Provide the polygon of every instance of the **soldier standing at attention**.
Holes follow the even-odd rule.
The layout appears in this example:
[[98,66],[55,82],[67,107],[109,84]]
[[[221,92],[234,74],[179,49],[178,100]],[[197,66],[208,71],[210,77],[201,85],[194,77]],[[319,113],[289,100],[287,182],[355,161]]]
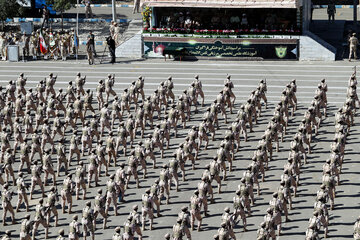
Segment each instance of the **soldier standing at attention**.
[[349,53],[349,61],[351,61],[352,54],[353,56],[354,54],[354,58],[355,60],[357,59],[357,55],[356,53],[357,49],[357,45],[359,44],[358,38],[356,37],[356,33],[353,33],[351,37],[349,39],[349,48],[350,46]]

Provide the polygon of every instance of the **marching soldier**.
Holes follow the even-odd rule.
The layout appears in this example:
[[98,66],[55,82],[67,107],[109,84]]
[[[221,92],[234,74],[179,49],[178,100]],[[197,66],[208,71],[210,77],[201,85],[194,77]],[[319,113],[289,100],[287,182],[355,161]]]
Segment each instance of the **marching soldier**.
[[108,78],[106,79],[105,80],[105,86],[106,98],[106,102],[108,102],[110,94],[114,96],[116,96],[116,94],[114,90],[112,88],[114,85],[115,79],[115,75],[108,74]]
[[354,225],[354,233],[353,235],[355,240],[356,240],[360,239],[360,215],[357,219],[357,220]]
[[50,73],[48,77],[45,80],[45,99],[47,99],[50,93],[55,96],[56,94],[55,89],[54,91],[54,86],[56,82],[57,78],[57,76],[53,76],[53,73]]
[[190,225],[191,227],[190,213],[187,206],[183,206],[181,209],[181,211],[178,215],[178,219],[180,219],[182,220],[181,224],[183,228],[183,230],[186,235],[188,240],[191,240],[191,233],[189,229]]
[[113,137],[113,132],[111,131],[110,130],[108,138],[106,140],[106,150],[108,157],[108,165],[110,165],[111,159],[112,158],[113,158],[114,166],[116,166],[116,161],[117,155],[115,151],[116,146],[115,139]]
[[120,193],[119,193],[121,198],[120,200],[121,202],[125,202],[125,198],[124,200],[125,195],[125,191],[126,175],[125,163],[122,162],[116,172],[115,177],[115,181],[118,187]]
[[218,162],[217,161],[217,157],[215,156],[212,161],[211,161],[209,165],[210,177],[210,185],[213,180],[215,180],[217,182],[218,186],[218,192],[220,195],[221,191],[221,185],[220,170],[220,166]]
[[69,167],[71,164],[71,160],[74,153],[77,155],[77,162],[79,165],[81,157],[81,153],[79,148],[80,142],[80,138],[81,137],[77,136],[77,130],[73,130],[72,135],[70,139],[70,145],[69,150],[68,161]]
[[254,196],[252,190],[248,184],[245,184],[245,179],[243,178],[239,181],[241,182],[236,193],[236,194],[240,196],[244,205],[244,209],[245,207],[247,210],[248,216],[251,216],[251,211],[250,202],[253,206],[254,204]]
[[260,225],[260,227],[257,231],[257,238],[255,239],[260,240],[266,240],[270,238],[268,237],[270,237],[266,226],[266,222],[262,222]]
[[103,94],[105,91],[105,87],[104,80],[102,79],[100,79],[96,89],[96,94],[98,102],[98,110],[99,110],[103,107],[104,103]]
[[78,215],[75,215],[71,218],[74,219],[70,222],[69,227],[69,240],[79,240],[80,232],[80,223],[78,221]]
[[191,229],[193,232],[194,228],[195,220],[198,220],[198,224],[197,231],[200,231],[202,219],[201,214],[201,206],[202,202],[200,197],[199,196],[199,191],[197,190],[195,190],[193,195],[192,195],[190,199],[190,203],[191,225]]
[[38,165],[38,161],[36,160],[32,163],[31,170],[31,176],[32,174],[31,181],[31,186],[30,195],[30,199],[32,199],[32,197],[36,184],[38,184],[42,191],[42,195],[43,197],[45,196],[44,192],[44,188],[43,184],[41,180],[41,175],[42,169],[41,165]]
[[50,222],[50,218],[51,212],[53,212],[55,219],[55,227],[59,226],[58,225],[58,214],[56,206],[56,202],[59,200],[57,191],[55,187],[53,186],[52,186],[48,195],[47,203],[46,206],[48,210],[47,211],[47,224],[48,226]]
[[182,224],[182,219],[178,218],[176,223],[177,224],[173,225],[173,230],[172,228],[173,234],[173,240],[182,240],[184,235],[185,235],[184,232],[184,228]]
[[112,235],[112,240],[123,240],[123,238],[121,234],[121,229],[120,227],[116,227],[115,230],[115,232],[113,236]]
[[203,177],[200,183],[198,183],[199,196],[202,202],[202,204],[204,207],[204,213],[207,218],[208,214],[208,201],[207,196],[209,193],[211,203],[214,203],[213,197],[213,193],[211,185],[209,183],[207,178]]
[[[219,240],[221,239],[222,240],[228,240],[230,239],[230,235],[227,224],[228,223],[224,222],[220,224],[222,225],[221,226],[218,230],[218,232]],[[235,238],[234,240],[236,240]]]
[[80,96],[80,94],[85,95],[84,87],[86,80],[86,75],[85,77],[81,77],[81,73],[79,71],[76,76],[75,81],[77,91],[77,95]]
[[30,221],[30,214],[26,214],[24,219],[21,224],[20,231],[20,240],[31,240],[31,236],[30,233],[33,227],[33,221]]
[[10,148],[8,148],[6,153],[4,157],[4,162],[5,178],[5,182],[8,183],[9,183],[9,174],[12,177],[13,181],[13,185],[16,186],[16,182],[14,173],[12,165],[15,161],[15,157]]
[[226,207],[222,216],[222,222],[225,222],[227,224],[227,228],[229,233],[229,235],[232,239],[236,240],[236,238],[233,229],[235,225],[235,220],[234,222],[233,216],[234,215],[230,214],[230,208],[228,207]]
[[20,74],[17,80],[17,86],[18,96],[21,92],[25,97],[26,93],[25,87],[27,79],[28,78],[24,78],[24,73],[20,73]]
[[327,191],[328,191],[328,195],[330,199],[330,209],[332,210],[334,209],[334,205],[335,193],[336,192],[335,187],[336,184],[335,179],[333,175],[331,175],[331,171],[329,170],[327,170],[323,176],[322,179],[322,181],[325,186]]
[[43,203],[43,199],[42,197],[39,201],[39,203],[36,207],[36,211],[34,221],[34,226],[32,232],[32,240],[35,240],[35,236],[37,235],[37,230],[40,224],[45,228],[45,239],[49,238],[48,237],[48,229],[49,227],[46,221],[45,216],[46,216],[49,209],[44,206]]
[[47,184],[48,175],[50,174],[53,175],[53,186],[57,185],[56,184],[56,176],[55,172],[53,168],[51,157],[51,151],[50,149],[46,149],[45,152],[42,163],[42,168],[45,174],[44,175],[44,186],[48,185]]
[[11,240],[11,231],[10,230],[6,230],[5,233],[5,235],[0,239],[3,240]]
[[136,89],[137,91],[136,96],[137,100],[138,98],[139,93],[142,97],[142,100],[143,104],[145,100],[144,87],[144,82],[145,78],[141,76],[140,75],[136,81]]
[[179,190],[178,185],[179,187],[178,173],[179,165],[179,161],[175,158],[176,156],[170,160],[169,161],[169,190],[171,190],[171,181],[174,180],[176,191],[178,192]]
[[116,217],[118,215],[117,208],[117,192],[118,192],[116,184],[114,180],[115,176],[116,175],[112,174],[106,184],[107,189],[106,204],[105,211],[108,216],[108,211],[111,204],[112,202],[114,206],[114,212]]
[[86,170],[82,161],[80,161],[78,166],[76,167],[75,174],[75,182],[76,200],[80,199],[79,198],[80,186],[83,190],[83,201],[86,197],[86,185],[85,180],[86,174]]
[[104,220],[103,221],[103,229],[106,229],[107,219],[107,215],[105,211],[106,196],[102,195],[102,189],[98,189],[98,193],[96,197],[95,198],[94,215],[94,228],[96,231],[96,219],[99,213],[103,216]]
[[237,222],[238,217],[240,216],[242,220],[243,224],[244,232],[248,231],[247,230],[246,228],[247,224],[245,212],[244,207],[244,199],[241,195],[241,191],[239,190],[236,191],[236,195],[233,199],[234,213],[233,212],[234,217],[233,221]]
[[91,239],[94,240],[95,238],[94,231],[95,231],[93,223],[94,219],[94,213],[92,209],[91,208],[91,203],[92,202],[88,201],[82,211],[82,220],[81,220],[83,228],[83,234],[84,240],[86,240],[88,231],[90,232]]
[[7,212],[10,212],[12,220],[12,224],[15,224],[15,213],[11,203],[13,192],[9,191],[8,187],[10,186],[7,183],[3,185],[3,189],[1,193],[2,202],[3,214],[2,218],[3,224],[3,226],[6,226],[6,216]]
[[142,239],[141,225],[140,214],[136,211],[138,211],[138,207],[139,206],[135,205],[133,207],[133,211],[128,215],[132,216],[132,221],[134,232],[136,232],[139,240],[143,240]]
[[163,168],[160,172],[160,180],[159,184],[160,188],[160,195],[159,200],[161,205],[161,200],[163,197],[165,192],[167,196],[166,197],[166,204],[169,204],[170,194],[169,187],[170,178],[170,174],[168,169],[168,165],[164,163]]
[[61,191],[62,205],[62,212],[64,215],[65,211],[65,205],[67,201],[68,207],[68,213],[71,214],[72,212],[72,197],[73,189],[74,185],[72,179],[72,174],[68,174],[66,178],[64,179],[63,183],[63,187]]
[[139,163],[138,159],[135,156],[135,152],[133,149],[130,154],[131,154],[128,159],[128,166],[126,174],[127,175],[125,189],[127,189],[130,181],[131,176],[133,176],[136,183],[137,188],[139,188],[139,179],[137,171],[137,166],[138,168]]
[[98,186],[99,178],[98,168],[99,162],[98,156],[96,154],[96,149],[94,149],[93,148],[92,153],[89,158],[88,172],[87,187],[90,188],[91,186],[91,184],[92,176],[95,175],[95,186]]
[[163,216],[160,213],[160,188],[159,184],[160,180],[161,179],[157,178],[154,183],[150,188],[150,195],[152,198],[153,202],[156,206],[157,210],[157,217]]
[[59,236],[55,239],[58,240],[65,240],[65,235],[64,237],[65,234],[64,229],[60,229],[59,232]]
[[151,190],[149,189],[147,189],[145,193],[145,194],[142,195],[142,231],[145,231],[145,226],[146,216],[148,216],[150,221],[150,230],[153,230],[153,200],[151,194],[150,196]]
[[16,212],[19,212],[19,208],[23,200],[25,202],[26,208],[27,213],[29,210],[29,204],[27,195],[26,190],[28,187],[25,183],[23,178],[23,174],[24,173],[20,172],[18,173],[18,177],[16,181],[18,197],[17,205],[16,210]]
[[65,139],[64,137],[61,137],[59,141],[59,143],[56,148],[57,158],[57,177],[59,177],[60,170],[62,165],[64,165],[65,171],[66,176],[68,173],[69,163],[66,157]]

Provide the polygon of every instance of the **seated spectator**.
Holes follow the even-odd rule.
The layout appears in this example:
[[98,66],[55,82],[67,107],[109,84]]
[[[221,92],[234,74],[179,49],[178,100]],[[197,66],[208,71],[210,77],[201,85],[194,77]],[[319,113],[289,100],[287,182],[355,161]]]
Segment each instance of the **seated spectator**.
[[233,29],[235,29],[239,28],[240,20],[239,16],[237,15],[235,15],[231,17],[230,20],[231,25]]
[[187,12],[186,15],[184,24],[184,28],[190,29],[191,27],[192,29],[192,18],[191,20],[190,12]]
[[247,16],[244,12],[242,15],[241,22],[241,28],[248,28],[248,24],[249,26]]

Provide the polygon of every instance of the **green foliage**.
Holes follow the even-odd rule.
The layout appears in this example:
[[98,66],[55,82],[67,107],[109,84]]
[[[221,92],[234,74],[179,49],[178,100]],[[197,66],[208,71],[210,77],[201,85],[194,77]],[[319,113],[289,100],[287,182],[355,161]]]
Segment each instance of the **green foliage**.
[[46,0],[47,5],[52,5],[52,7],[55,11],[63,13],[71,8],[76,4],[76,0]]
[[21,15],[22,11],[22,7],[18,4],[16,0],[0,0],[0,19],[1,21],[5,21],[7,17],[8,18],[18,17]]

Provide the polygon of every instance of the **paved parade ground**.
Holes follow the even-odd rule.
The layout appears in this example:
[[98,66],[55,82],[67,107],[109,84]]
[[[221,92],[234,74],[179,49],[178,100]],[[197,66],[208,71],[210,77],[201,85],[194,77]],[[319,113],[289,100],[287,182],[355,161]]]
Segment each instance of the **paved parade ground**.
[[[183,141],[191,127],[199,124],[204,112],[222,88],[227,74],[231,75],[231,79],[235,87],[232,91],[236,94],[235,111],[230,115],[228,125],[220,115],[221,130],[216,132],[216,141],[210,141],[208,149],[200,151],[195,172],[187,161],[187,182],[182,182],[180,177],[180,192],[176,192],[173,187],[170,194],[170,204],[161,206],[162,217],[154,218],[154,230],[143,232],[144,239],[161,240],[164,234],[171,231],[181,207],[190,203],[190,198],[200,181],[204,166],[211,160],[224,136],[225,129],[235,119],[236,113],[262,79],[266,78],[268,88],[267,97],[270,103],[267,109],[263,108],[263,113],[255,127],[253,133],[248,133],[248,142],[241,141],[240,150],[235,154],[234,169],[228,176],[228,180],[222,183],[222,194],[218,195],[215,180],[213,184],[215,203],[209,205],[209,217],[204,217],[201,232],[192,231],[192,239],[210,240],[220,226],[223,210],[227,206],[233,209],[232,201],[243,173],[249,163],[257,144],[273,114],[275,105],[280,99],[281,92],[292,79],[297,79],[297,95],[299,106],[294,116],[290,118],[288,132],[280,146],[280,152],[274,151],[273,160],[269,164],[270,168],[266,173],[265,183],[260,182],[261,195],[256,197],[256,202],[252,209],[253,215],[248,218],[248,232],[244,233],[241,220],[235,230],[237,239],[255,239],[257,229],[264,216],[273,192],[277,190],[290,148],[290,142],[296,131],[305,112],[314,96],[317,85],[323,77],[328,85],[328,117],[322,121],[318,135],[313,138],[312,153],[308,155],[308,165],[302,166],[298,196],[293,199],[293,210],[289,210],[290,222],[283,223],[282,235],[277,239],[304,239],[309,219],[312,215],[316,192],[321,184],[322,166],[330,153],[330,144],[334,136],[334,115],[338,108],[345,103],[348,80],[356,63],[342,62],[273,62],[269,61],[257,62],[207,61],[167,61],[158,60],[133,61],[119,60],[117,64],[105,64],[89,66],[86,61],[75,61],[59,62],[45,61],[10,63],[0,63],[0,85],[5,87],[9,80],[16,80],[22,71],[28,79],[26,87],[34,87],[51,72],[58,76],[54,90],[61,88],[65,89],[69,81],[74,81],[77,71],[86,77],[85,89],[89,88],[94,91],[100,79],[105,79],[108,73],[115,74],[115,84],[114,89],[118,95],[141,75],[145,78],[145,95],[151,95],[161,81],[166,80],[170,74],[173,78],[175,95],[179,95],[184,90],[188,88],[197,73],[202,83],[205,96],[205,107],[199,107],[199,113],[193,113],[186,129],[182,129],[179,123],[177,139],[172,135],[170,148],[166,152],[163,160],[156,151],[158,166],[168,162],[179,143]],[[335,209],[330,211],[329,239],[352,239],[353,225],[360,213],[360,146],[360,121],[356,115],[355,124],[347,141],[341,183],[336,189]],[[111,239],[116,226],[122,226],[134,204],[138,204],[141,210],[141,196],[159,175],[161,168],[153,169],[148,160],[148,178],[140,181],[141,189],[136,189],[133,181],[126,192],[126,203],[119,203],[119,216],[115,217],[111,207],[107,230],[102,230],[102,217],[98,218],[96,239]],[[69,233],[68,226],[72,215],[61,213],[61,206],[59,201],[59,228],[51,227],[48,236],[54,240],[60,227],[65,229],[65,236]],[[20,213],[16,213],[17,224],[0,228],[0,236],[8,229],[13,230],[13,239],[19,239],[20,223],[26,213],[23,206]],[[73,210],[80,216],[86,200],[76,200],[73,195]],[[41,195],[37,185],[35,197],[31,202],[31,215],[33,219],[38,199]],[[98,188],[92,187],[87,191],[87,199],[93,201]],[[57,180],[58,190],[60,191],[64,177],[63,172]],[[37,239],[44,239],[44,228],[40,226]],[[102,174],[100,183],[103,190],[108,179]],[[127,160],[121,153],[117,163]],[[16,205],[17,196],[13,196],[12,204]],[[111,167],[110,173],[115,173],[116,167]],[[69,128],[66,136],[68,141],[70,133]],[[145,132],[152,133],[148,126]],[[70,171],[75,169],[74,161]],[[87,163],[87,155],[82,159]],[[30,183],[30,175],[25,180]],[[18,158],[14,170],[18,166]],[[137,136],[136,143],[141,137]],[[50,185],[45,190],[49,191]],[[11,188],[16,192],[15,187]]]

